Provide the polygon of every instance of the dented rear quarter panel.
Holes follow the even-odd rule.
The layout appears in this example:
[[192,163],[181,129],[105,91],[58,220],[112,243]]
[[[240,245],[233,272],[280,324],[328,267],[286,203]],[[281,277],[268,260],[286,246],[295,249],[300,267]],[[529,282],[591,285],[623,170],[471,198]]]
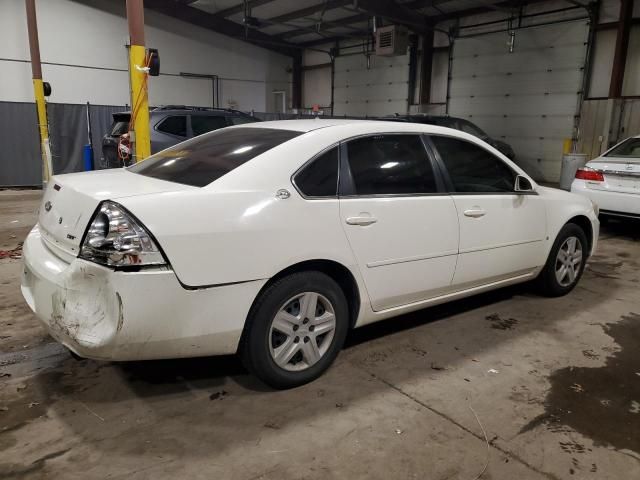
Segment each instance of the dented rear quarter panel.
[[223,287],[187,290],[180,285],[173,271],[167,268],[159,268],[138,272],[119,272],[79,259],[67,263],[55,256],[42,242],[37,227],[28,236],[24,246],[24,275],[22,283],[22,292],[29,305],[54,338],[81,356],[98,359],[130,360],[228,354],[236,351],[245,320],[254,298],[264,285],[264,281],[248,282]]

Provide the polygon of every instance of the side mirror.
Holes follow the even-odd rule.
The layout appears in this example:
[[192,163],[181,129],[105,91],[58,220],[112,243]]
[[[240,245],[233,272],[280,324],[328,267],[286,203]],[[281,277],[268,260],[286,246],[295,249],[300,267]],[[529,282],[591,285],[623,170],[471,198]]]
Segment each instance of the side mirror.
[[517,175],[515,182],[514,192],[520,193],[533,192],[534,190],[531,181],[527,178],[521,175]]

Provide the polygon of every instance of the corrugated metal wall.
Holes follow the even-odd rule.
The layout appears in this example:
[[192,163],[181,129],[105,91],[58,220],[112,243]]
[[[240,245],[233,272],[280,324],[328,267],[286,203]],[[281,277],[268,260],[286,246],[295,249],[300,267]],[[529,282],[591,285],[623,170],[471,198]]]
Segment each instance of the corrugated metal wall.
[[588,22],[580,21],[528,28],[517,31],[514,51],[510,54],[507,45],[508,33],[501,32],[456,39],[454,45],[449,111],[451,115],[466,118],[477,124],[492,137],[501,139],[512,145],[516,153],[518,163],[537,180],[556,182],[559,178],[564,139],[571,138],[583,75],[588,33]]
[[[610,146],[631,136],[640,135],[640,99],[622,99],[616,100],[599,99],[595,100],[588,100],[583,103],[580,125],[580,136],[578,144],[578,151],[587,154],[590,159],[598,156]],[[613,102],[611,109],[611,120],[609,126],[609,145],[604,145],[605,139],[607,119],[607,102]]]

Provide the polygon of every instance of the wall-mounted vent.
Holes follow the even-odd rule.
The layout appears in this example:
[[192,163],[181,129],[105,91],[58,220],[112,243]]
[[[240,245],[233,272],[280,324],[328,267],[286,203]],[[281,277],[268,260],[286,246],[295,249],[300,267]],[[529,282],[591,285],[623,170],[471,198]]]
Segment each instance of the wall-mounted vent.
[[376,30],[376,47],[375,54],[381,56],[392,56],[405,55],[408,47],[408,31],[404,28],[394,25],[381,27]]

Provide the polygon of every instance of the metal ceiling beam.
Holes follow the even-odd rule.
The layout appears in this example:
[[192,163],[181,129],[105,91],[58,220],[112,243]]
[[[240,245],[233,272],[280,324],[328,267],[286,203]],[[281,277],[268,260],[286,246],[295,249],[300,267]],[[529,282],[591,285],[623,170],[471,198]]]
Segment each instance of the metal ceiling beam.
[[392,0],[358,0],[357,5],[358,9],[372,16],[378,16],[383,18],[392,23],[399,24],[406,26],[418,33],[424,32],[430,23],[429,18],[416,11],[409,8],[403,4],[399,4]]
[[[236,14],[244,12],[244,1],[232,7],[218,11],[214,14],[221,18],[225,18]],[[272,2],[275,0],[251,0],[247,3],[250,9],[264,5]]]
[[245,27],[239,24],[190,6],[180,4],[172,0],[145,0],[144,4],[146,8],[175,18],[216,32],[234,38],[289,56],[294,57],[299,54],[299,47],[280,39],[252,29],[248,30],[248,36],[245,35]]
[[442,15],[432,17],[434,22],[435,23],[467,16],[482,14],[496,11],[496,7],[503,11],[506,9],[511,9],[515,11],[519,8],[529,4],[540,3],[548,0],[507,0],[505,1],[497,2],[490,7],[486,6],[475,7],[468,9],[452,12]]
[[[296,44],[302,48],[311,48],[330,43],[334,43],[338,41],[344,40],[348,37],[343,36],[336,36],[315,40],[300,43]],[[360,36],[356,33],[352,34],[349,38],[353,39],[359,36],[363,39],[369,36],[369,32],[361,32]]]
[[318,12],[326,11],[354,4],[354,0],[327,0],[309,7],[297,10],[281,15],[267,19],[267,22],[274,23],[285,23],[294,20],[312,15]]
[[[323,22],[322,24],[326,26],[327,29],[338,27],[345,26],[355,23],[366,21],[370,16],[363,14],[358,14],[351,16],[347,17],[330,21]],[[278,38],[285,39],[307,34],[311,33],[312,27],[306,27],[292,30],[284,32],[276,36]]]
[[[397,10],[395,2],[382,0],[353,0],[353,2],[345,2],[345,7],[349,3],[357,3],[358,8],[365,9],[366,13],[354,15],[329,22],[322,22],[326,27],[324,34],[331,35],[330,29],[337,26],[346,26],[368,20],[373,15],[384,17],[389,21],[395,23],[405,24],[409,13],[413,19],[411,23],[418,27],[425,29],[440,22],[465,16],[496,11],[496,9],[504,11],[513,10],[528,4],[539,3],[547,0],[507,0],[468,9],[435,16],[427,16],[413,10],[432,7],[436,8],[454,0],[415,0],[401,4]],[[334,34],[330,37],[297,44],[296,45],[307,48],[344,38],[344,36]],[[310,33],[310,27],[290,30],[275,37],[286,39]],[[381,15],[379,10],[371,7],[381,5],[383,9],[387,7],[386,15]],[[416,15],[420,15],[427,22],[423,25],[421,20],[416,21]],[[367,33],[362,32],[364,37]],[[358,34],[354,32],[351,36]],[[370,11],[375,9],[375,13]]]
[[[323,3],[293,12],[266,20],[273,23],[281,23],[313,14],[318,11],[321,11],[325,4]],[[364,13],[330,21],[323,21],[329,31],[332,27],[339,26],[346,26],[368,20],[372,14],[370,13]],[[416,0],[400,5],[406,14],[408,10],[433,6],[452,1],[453,0],[432,0],[430,3],[425,0]],[[330,0],[326,2],[326,10],[355,5],[361,5],[363,1],[349,0]],[[304,28],[293,29],[276,36],[284,39],[304,35],[310,33],[310,27]],[[392,10],[396,11],[397,4],[394,2],[382,2],[391,6]],[[415,21],[416,12],[409,12]]]

